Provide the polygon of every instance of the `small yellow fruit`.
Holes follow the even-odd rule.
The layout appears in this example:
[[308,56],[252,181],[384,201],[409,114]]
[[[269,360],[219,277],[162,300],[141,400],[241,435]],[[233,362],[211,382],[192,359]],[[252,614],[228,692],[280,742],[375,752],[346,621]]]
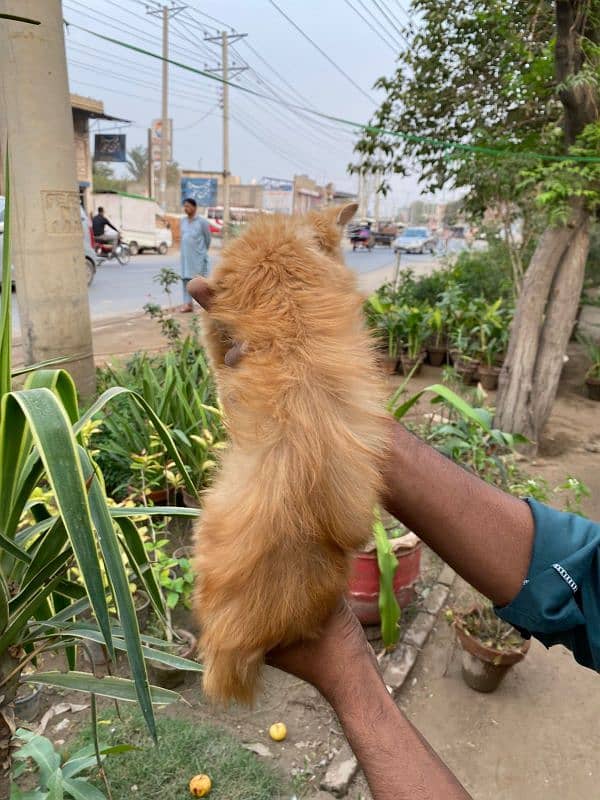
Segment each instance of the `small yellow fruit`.
[[210,793],[212,786],[211,778],[205,774],[198,774],[191,779],[189,783],[189,790],[192,796],[197,797],[204,797]]
[[272,739],[277,742],[282,741],[286,738],[287,734],[287,729],[285,724],[281,722],[272,724],[269,730],[269,734]]

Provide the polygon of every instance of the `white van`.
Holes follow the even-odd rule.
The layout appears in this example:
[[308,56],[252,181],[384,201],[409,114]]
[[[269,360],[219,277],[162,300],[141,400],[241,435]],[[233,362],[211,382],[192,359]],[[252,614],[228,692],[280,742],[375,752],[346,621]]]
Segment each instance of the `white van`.
[[172,245],[172,234],[169,228],[160,226],[157,222],[163,218],[160,207],[155,200],[138,195],[122,192],[93,193],[94,214],[99,206],[104,208],[104,214],[121,233],[121,240],[128,245],[132,256],[147,250],[153,250],[164,256]]

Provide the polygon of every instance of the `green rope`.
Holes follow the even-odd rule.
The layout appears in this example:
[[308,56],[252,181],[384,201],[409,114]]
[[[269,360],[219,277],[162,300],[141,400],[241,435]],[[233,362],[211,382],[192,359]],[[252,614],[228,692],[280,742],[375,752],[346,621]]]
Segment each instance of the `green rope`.
[[600,156],[554,155],[529,151],[518,152],[505,149],[461,143],[397,131],[361,123],[321,112],[307,107],[277,100],[263,93],[241,85],[231,80],[225,80],[217,75],[191,66],[173,59],[164,57],[140,47],[69,22],[65,20],[65,26],[80,30],[100,39],[161,61],[166,61],[174,66],[220,83],[225,83],[229,86],[250,95],[308,114],[371,134],[392,136],[411,143],[424,144],[441,149],[465,152],[493,157],[514,158],[555,162],[600,163]]

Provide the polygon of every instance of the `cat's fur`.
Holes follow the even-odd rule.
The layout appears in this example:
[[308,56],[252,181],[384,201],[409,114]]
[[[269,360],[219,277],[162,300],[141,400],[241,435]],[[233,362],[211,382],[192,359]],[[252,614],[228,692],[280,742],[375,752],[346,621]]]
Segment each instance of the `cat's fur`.
[[[380,467],[385,444],[384,392],[369,337],[365,329],[354,274],[341,263],[341,226],[357,210],[354,205],[300,217],[262,216],[226,248],[211,281],[212,297],[205,324],[205,342],[215,375],[231,441],[214,484],[206,494],[196,545],[197,594],[195,607],[202,630],[200,650],[205,665],[204,690],[212,699],[252,702],[265,653],[276,646],[315,635],[346,589],[351,552],[365,544],[370,535],[373,511],[380,489]],[[224,366],[225,355],[236,341],[246,343],[246,353],[235,367]]]

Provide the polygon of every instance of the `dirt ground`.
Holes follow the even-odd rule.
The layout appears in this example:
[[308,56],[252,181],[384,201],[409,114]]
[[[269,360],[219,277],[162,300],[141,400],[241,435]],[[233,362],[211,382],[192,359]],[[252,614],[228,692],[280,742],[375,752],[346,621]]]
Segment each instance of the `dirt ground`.
[[[440,619],[400,697],[402,708],[478,800],[576,800],[598,796],[597,734],[598,728],[598,676],[575,665],[571,657],[559,647],[549,653],[534,642],[525,661],[513,670],[495,695],[480,695],[465,687],[460,676],[460,659],[447,624]],[[291,780],[290,796],[309,797],[316,792],[326,765],[344,742],[338,723],[328,705],[309,686],[267,668],[262,696],[254,710],[234,708],[226,712],[206,706],[197,681],[192,681],[183,692],[190,705],[162,712],[214,721],[235,732],[243,743],[260,748]],[[551,419],[534,462],[523,462],[527,472],[544,477],[553,487],[572,474],[587,483],[592,497],[584,503],[584,511],[591,517],[600,520],[600,407],[585,397],[583,387],[584,361],[578,347],[573,345]],[[157,350],[165,346],[155,323],[139,315],[123,319],[103,322],[94,326],[94,343],[98,364],[121,354],[125,357],[138,349]],[[423,373],[406,388],[409,394],[440,380],[440,370],[425,366]],[[267,737],[268,726],[277,720],[286,722],[290,737],[278,745]],[[370,799],[363,777],[357,776],[348,796],[353,800]],[[439,561],[430,553],[425,558],[424,591],[439,568]],[[64,717],[59,716],[48,726],[51,738],[65,738],[79,723],[74,720],[69,730],[54,732]],[[461,582],[455,585],[453,600],[462,597],[468,588]],[[46,696],[46,706],[63,698]]]

